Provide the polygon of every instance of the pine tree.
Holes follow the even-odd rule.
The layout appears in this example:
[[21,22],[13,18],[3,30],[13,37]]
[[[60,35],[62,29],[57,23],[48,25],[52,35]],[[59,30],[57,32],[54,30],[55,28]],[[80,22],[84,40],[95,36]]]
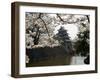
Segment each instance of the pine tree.
[[65,30],[63,26],[62,25],[60,29],[59,29],[57,34],[56,35],[59,42],[65,49],[67,52],[68,53],[72,52],[72,44],[69,36],[68,35],[66,28]]

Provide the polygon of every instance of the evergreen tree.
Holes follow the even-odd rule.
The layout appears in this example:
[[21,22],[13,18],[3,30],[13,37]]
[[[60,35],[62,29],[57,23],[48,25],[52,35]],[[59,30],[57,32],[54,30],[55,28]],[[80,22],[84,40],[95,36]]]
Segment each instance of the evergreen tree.
[[56,36],[60,44],[64,47],[67,52],[68,53],[72,52],[72,44],[69,36],[68,35],[67,30],[63,28],[65,27],[61,26],[60,30],[59,28],[57,35],[56,33]]
[[85,56],[89,55],[89,44],[90,46],[89,41],[89,27],[90,23],[89,16],[87,14],[85,17],[86,19],[84,21],[80,22],[80,26],[82,26],[78,29],[80,29],[79,33],[77,34],[78,38],[76,42],[75,41],[75,46],[74,46],[76,50],[76,53],[82,55],[80,56]]
[[78,39],[75,44],[76,52],[76,53],[82,55],[80,56],[85,56],[89,54],[89,30],[87,30],[83,32],[79,32],[78,36],[77,34],[78,38]]

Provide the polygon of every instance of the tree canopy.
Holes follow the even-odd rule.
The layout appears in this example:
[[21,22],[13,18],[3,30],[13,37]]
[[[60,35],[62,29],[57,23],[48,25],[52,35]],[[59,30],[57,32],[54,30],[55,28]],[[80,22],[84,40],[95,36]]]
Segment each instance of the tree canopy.
[[[52,14],[48,13],[38,13],[30,12],[26,12],[25,17],[26,34],[26,46],[27,48],[31,48],[36,45],[40,45],[44,46],[49,45],[56,45],[65,44],[66,40],[69,40],[70,42],[70,37],[67,32],[67,30],[65,30],[61,27],[58,32],[57,34],[54,34],[54,31],[57,26],[62,25],[73,24],[77,25],[79,31],[74,41],[72,41],[72,45],[73,47],[73,42],[75,42],[74,45],[75,46],[74,49],[75,49],[77,53],[83,53],[81,52],[88,53],[89,53],[89,26],[90,24],[89,15],[85,15],[73,14],[63,14],[55,13],[57,14],[51,13]],[[56,40],[55,38],[56,37],[54,36],[59,35],[59,38],[58,36]],[[65,41],[63,40],[64,38],[65,40]],[[65,42],[60,42],[63,41]],[[84,46],[84,50],[83,48]],[[63,32],[60,32],[61,31]],[[84,52],[85,51],[87,52]]]

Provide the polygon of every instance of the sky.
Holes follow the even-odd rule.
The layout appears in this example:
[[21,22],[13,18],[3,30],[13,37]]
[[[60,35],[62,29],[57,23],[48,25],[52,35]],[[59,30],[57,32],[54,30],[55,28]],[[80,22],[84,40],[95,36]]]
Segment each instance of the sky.
[[66,29],[68,33],[71,40],[75,39],[75,38],[77,35],[78,31],[78,27],[74,24],[66,24],[68,25],[60,25],[55,28],[54,34],[58,33],[58,31],[60,28],[62,26]]

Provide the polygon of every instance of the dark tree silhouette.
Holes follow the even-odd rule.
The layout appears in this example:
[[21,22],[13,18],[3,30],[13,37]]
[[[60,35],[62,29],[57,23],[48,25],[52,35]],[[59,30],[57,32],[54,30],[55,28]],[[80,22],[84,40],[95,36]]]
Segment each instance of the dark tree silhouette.
[[67,52],[68,53],[72,53],[73,49],[72,51],[72,44],[69,36],[68,35],[66,28],[65,30],[64,27],[60,26],[62,27],[59,29],[57,34],[56,35],[57,38],[60,44],[64,47]]
[[89,31],[86,31],[82,32],[81,34],[81,31],[78,35],[79,40],[75,43],[76,45],[75,44],[76,52],[76,53],[82,55],[82,56],[86,56],[89,52],[89,44],[87,40],[89,37]]

